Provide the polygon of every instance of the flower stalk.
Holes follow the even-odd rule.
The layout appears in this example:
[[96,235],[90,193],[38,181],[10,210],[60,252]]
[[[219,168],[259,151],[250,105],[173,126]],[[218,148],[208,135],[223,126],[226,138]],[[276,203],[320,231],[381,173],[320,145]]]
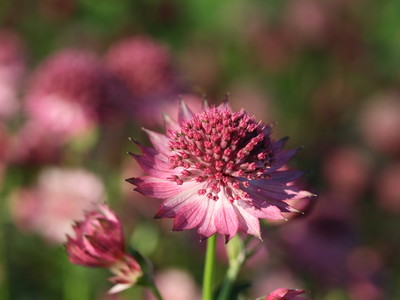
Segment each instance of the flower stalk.
[[229,259],[229,267],[227,271],[226,276],[222,284],[222,288],[217,299],[220,300],[229,300],[231,292],[233,285],[236,280],[241,269],[248,256],[247,257],[246,246],[241,239],[237,236],[233,238],[227,246],[227,250]]
[[206,251],[205,264],[203,278],[203,300],[212,300],[213,298],[213,284],[214,274],[215,262],[216,238],[216,234],[212,236],[207,240],[207,247]]

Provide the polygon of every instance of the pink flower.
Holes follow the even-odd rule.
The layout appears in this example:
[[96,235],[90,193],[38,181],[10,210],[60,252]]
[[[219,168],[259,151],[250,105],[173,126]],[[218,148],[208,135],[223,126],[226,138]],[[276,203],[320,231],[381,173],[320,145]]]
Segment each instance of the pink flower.
[[[191,276],[186,272],[182,270],[176,269],[166,269],[155,275],[155,282],[164,300],[200,300],[201,296],[197,286],[195,282]],[[146,293],[145,300],[156,300],[155,296],[151,293]]]
[[2,30],[0,32],[0,119],[4,119],[6,120],[14,116],[19,107],[18,94],[22,79],[26,69],[25,62],[25,56],[23,44],[19,37],[14,31]]
[[389,91],[375,96],[365,104],[361,112],[359,124],[361,134],[365,141],[372,149],[385,154],[396,155],[400,153],[400,120],[399,116],[400,112],[400,96],[398,93]]
[[171,103],[175,104],[176,94],[179,89],[171,57],[166,46],[146,36],[136,36],[121,40],[114,44],[107,53],[105,57],[105,63],[108,68],[115,76],[125,84],[130,93],[129,102],[129,113],[133,115],[135,120],[139,121],[148,125],[157,125],[163,112]]
[[78,222],[74,225],[75,239],[68,236],[68,240],[66,246],[70,261],[75,264],[91,267],[109,267],[124,256],[124,241],[121,223],[112,211],[105,205],[100,205],[98,210],[87,212],[83,221]]
[[202,238],[207,238],[218,232],[230,239],[239,231],[260,237],[259,218],[276,220],[285,218],[281,213],[297,211],[286,204],[287,200],[312,196],[309,192],[300,190],[290,183],[303,173],[292,170],[279,170],[298,150],[281,150],[287,139],[275,141],[270,137],[272,125],[266,125],[251,118],[243,111],[233,112],[226,101],[217,107],[208,108],[206,102],[201,112],[194,114],[182,101],[177,123],[166,116],[166,135],[146,130],[155,149],[139,145],[144,155],[131,154],[149,175],[126,180],[137,186],[135,190],[145,195],[164,200],[155,218],[174,218],[173,230],[179,230],[196,228]]
[[126,254],[124,248],[124,240],[122,228],[120,221],[111,209],[105,205],[99,205],[98,209],[86,213],[84,220],[76,223],[74,227],[75,237],[73,238],[69,236],[66,245],[66,250],[69,256],[71,263],[88,267],[98,267],[109,268],[115,276],[109,279],[116,284],[109,292],[112,293],[117,293],[133,285],[142,273],[139,265],[134,258]]
[[25,101],[27,113],[32,122],[44,127],[55,138],[64,141],[86,133],[92,129],[98,122],[110,118],[106,114],[115,111],[120,105],[122,110],[121,98],[125,97],[125,92],[120,83],[107,72],[96,55],[90,51],[73,49],[68,49],[57,52],[45,60],[33,74]]
[[306,291],[298,289],[291,289],[281,288],[274,291],[265,298],[265,300],[301,300],[305,298],[299,296],[307,293]]
[[164,95],[169,93],[174,86],[173,82],[172,61],[168,49],[163,45],[145,36],[137,36],[121,40],[112,46],[106,55],[105,60],[108,67],[111,70],[129,86],[134,94],[139,97],[148,97],[154,95]]
[[11,211],[14,220],[20,228],[39,233],[42,236],[47,240],[54,243],[63,243],[66,239],[66,234],[71,234],[73,221],[84,218],[84,211],[92,209],[104,200],[104,186],[98,177],[88,171],[81,169],[66,169],[50,168],[44,170],[39,176],[37,185],[31,188],[22,190],[16,193],[11,205]]

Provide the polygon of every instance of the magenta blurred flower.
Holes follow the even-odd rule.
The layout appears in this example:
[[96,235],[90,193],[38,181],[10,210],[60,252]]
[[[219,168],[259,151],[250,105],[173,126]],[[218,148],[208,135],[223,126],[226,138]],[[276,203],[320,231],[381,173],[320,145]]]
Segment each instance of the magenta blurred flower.
[[7,119],[11,117],[16,113],[19,106],[18,94],[22,78],[25,72],[25,55],[22,43],[19,36],[15,32],[3,30],[0,33],[0,119]]
[[174,218],[173,230],[179,230],[196,228],[202,238],[207,238],[218,232],[226,236],[227,240],[231,239],[239,230],[260,238],[259,218],[272,219],[284,219],[282,212],[297,212],[285,202],[291,199],[308,197],[313,194],[300,190],[290,183],[303,174],[299,171],[289,170],[280,170],[298,150],[282,150],[286,139],[275,141],[271,138],[271,125],[266,125],[251,118],[243,111],[233,112],[226,101],[217,107],[208,108],[205,102],[202,112],[195,114],[181,101],[178,123],[166,116],[166,135],[146,130],[155,149],[140,146],[143,155],[132,155],[146,172],[148,176],[127,179],[127,181],[137,186],[135,190],[146,195],[164,200],[155,218]]
[[325,157],[323,165],[323,171],[325,179],[331,189],[348,198],[357,198],[365,189],[369,181],[369,177],[371,170],[372,163],[368,157],[362,150],[354,146],[348,145],[343,145],[338,147],[331,149],[327,156]]
[[123,89],[115,78],[103,68],[101,62],[94,53],[86,50],[68,49],[59,51],[45,60],[33,74],[25,101],[27,113],[32,122],[39,124],[47,130],[48,134],[52,134],[62,141],[67,141],[72,138],[84,134],[93,128],[100,121],[110,117],[103,115],[113,110],[119,105],[123,105],[120,101],[123,96]]
[[129,88],[130,92],[130,107],[129,111],[134,117],[147,125],[158,124],[159,118],[168,105],[176,99],[176,94],[178,90],[178,85],[169,51],[165,46],[150,38],[145,36],[137,36],[121,40],[112,46],[105,56],[105,63],[109,70]]
[[145,36],[137,36],[121,40],[112,46],[106,55],[105,60],[108,67],[111,70],[120,78],[125,81],[135,95],[139,97],[148,97],[152,95],[164,95],[169,93],[174,86],[173,79],[172,64],[170,54],[165,46]]
[[281,288],[274,291],[265,298],[265,300],[301,300],[305,298],[299,296],[306,294],[307,292],[303,290],[297,289],[291,289]]
[[360,130],[363,137],[369,146],[373,149],[386,154],[396,154],[400,153],[400,117],[399,119],[400,111],[400,95],[393,92],[389,92],[373,97],[364,107],[361,112],[360,121]]
[[98,86],[101,82],[99,76],[100,72],[96,57],[90,52],[75,50],[64,50],[55,54],[42,63],[32,76],[31,85],[25,100],[28,116],[41,123],[45,127],[59,134],[64,138],[74,136],[91,128],[95,122],[95,113],[94,109],[98,96]]
[[68,236],[66,244],[66,250],[69,256],[71,263],[88,267],[96,267],[109,268],[115,276],[111,277],[110,281],[116,284],[108,293],[117,293],[133,285],[142,274],[141,269],[139,265],[134,258],[125,253],[124,237],[121,223],[113,211],[107,205],[99,205],[98,209],[90,211],[85,214],[85,219],[76,223],[74,227],[75,237]]
[[342,285],[348,280],[349,276],[345,264],[343,264],[350,252],[356,244],[356,234],[354,226],[350,218],[354,218],[348,207],[341,205],[342,201],[328,195],[319,195],[318,203],[306,219],[298,220],[280,228],[284,246],[289,255],[288,259],[294,266],[302,269],[310,275],[313,281],[322,286],[336,287]]
[[62,147],[64,145],[65,141],[56,137],[53,133],[49,132],[48,129],[38,122],[31,120],[21,126],[16,134],[11,137],[9,156],[10,162],[21,164],[33,164],[56,163],[61,159]]
[[72,233],[72,227],[73,221],[83,218],[85,210],[93,209],[97,205],[103,201],[104,195],[104,188],[102,183],[98,177],[88,171],[81,169],[66,169],[50,168],[43,171],[39,176],[37,186],[31,188],[18,191],[10,202],[13,219],[20,228],[39,233],[49,241],[55,243],[63,243],[66,239],[66,234]]
[[376,184],[375,188],[376,196],[379,206],[387,212],[391,214],[400,214],[400,162],[393,162],[388,166],[377,176],[375,184]]
[[[155,275],[155,282],[164,300],[200,300],[201,296],[197,286],[195,282],[191,276],[186,272],[182,270],[176,269],[167,269]],[[147,293],[145,297],[146,300],[156,300],[155,296],[151,293]]]

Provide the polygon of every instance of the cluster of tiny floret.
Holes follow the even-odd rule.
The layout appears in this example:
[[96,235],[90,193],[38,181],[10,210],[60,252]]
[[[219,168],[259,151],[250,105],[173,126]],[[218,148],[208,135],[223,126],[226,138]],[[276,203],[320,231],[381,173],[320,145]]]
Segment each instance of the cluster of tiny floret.
[[215,107],[195,115],[189,120],[182,121],[179,130],[169,132],[170,139],[169,144],[169,149],[173,154],[169,156],[170,168],[181,172],[168,178],[170,180],[180,185],[187,181],[205,182],[204,188],[198,190],[198,195],[206,195],[209,199],[218,200],[218,194],[222,188],[230,201],[247,198],[247,194],[239,187],[249,187],[249,180],[266,179],[270,177],[267,172],[273,161],[274,156],[270,136],[270,126],[256,121],[247,115],[245,111],[233,112],[228,109],[220,109]]

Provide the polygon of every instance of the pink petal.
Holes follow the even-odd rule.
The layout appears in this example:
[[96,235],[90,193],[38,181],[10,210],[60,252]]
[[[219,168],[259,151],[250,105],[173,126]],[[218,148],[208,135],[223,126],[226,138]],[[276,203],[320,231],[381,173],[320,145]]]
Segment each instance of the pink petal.
[[181,185],[178,185],[174,182],[153,177],[149,176],[143,176],[145,177],[127,179],[127,181],[137,186],[136,190],[144,195],[156,198],[161,199],[169,198],[177,195],[185,191],[189,188],[199,184],[198,183],[190,182],[185,182]]
[[304,172],[296,170],[287,170],[283,171],[268,172],[271,176],[271,178],[267,180],[271,182],[286,183],[291,182],[300,177],[305,174],[304,173]]
[[164,200],[156,214],[154,218],[160,218],[164,217],[168,218],[170,217],[174,217],[178,211],[192,199],[197,199],[198,195],[197,191],[203,187],[203,185],[196,182],[188,182],[178,187],[184,187],[179,193],[173,195]]
[[143,129],[148,135],[151,142],[157,151],[162,154],[169,157],[170,153],[168,145],[169,139],[166,135],[162,134],[146,129],[143,128]]
[[143,170],[150,176],[151,176],[159,178],[166,179],[172,175],[168,164],[164,162],[165,161],[159,159],[160,155],[152,157],[141,155],[131,154],[131,155],[138,163]]
[[257,217],[253,216],[241,207],[237,205],[234,206],[234,207],[236,211],[239,223],[239,230],[248,234],[250,234],[260,239],[261,239],[260,225]]
[[[238,229],[239,223],[237,215],[233,205],[223,194],[224,193],[219,193],[219,198],[216,202],[214,215],[215,219],[215,225],[218,232],[225,235],[228,241],[236,235]],[[213,199],[209,201],[214,201]]]
[[254,203],[254,199],[252,199],[253,203],[248,200],[237,200],[237,204],[236,206],[242,209],[252,216],[258,218],[263,218],[273,220],[280,220],[284,219],[284,216],[282,215],[282,211],[276,206],[268,204],[267,205],[263,204],[265,206],[255,206]]
[[183,121],[191,119],[193,115],[193,112],[187,107],[186,103],[182,100],[180,100],[179,106],[178,117],[178,121],[179,123]]
[[169,135],[170,137],[170,132],[176,131],[180,129],[180,127],[178,123],[172,119],[169,115],[165,114],[163,116],[165,131],[168,137]]
[[269,169],[268,168],[269,172],[271,172],[277,170],[287,163],[294,155],[298,152],[299,148],[295,148],[297,149],[286,150],[282,150],[276,153],[275,160],[275,161]]
[[215,217],[214,215],[215,205],[216,201],[208,201],[207,211],[204,218],[202,223],[198,229],[197,233],[198,232],[202,238],[203,239],[205,239],[213,235],[217,232],[214,221]]
[[210,200],[206,197],[201,197],[199,196],[194,200],[185,205],[181,208],[179,210],[176,214],[174,221],[173,230],[176,231],[180,231],[184,229],[191,229],[197,227],[203,220],[205,214],[207,210],[207,202],[213,200]]

